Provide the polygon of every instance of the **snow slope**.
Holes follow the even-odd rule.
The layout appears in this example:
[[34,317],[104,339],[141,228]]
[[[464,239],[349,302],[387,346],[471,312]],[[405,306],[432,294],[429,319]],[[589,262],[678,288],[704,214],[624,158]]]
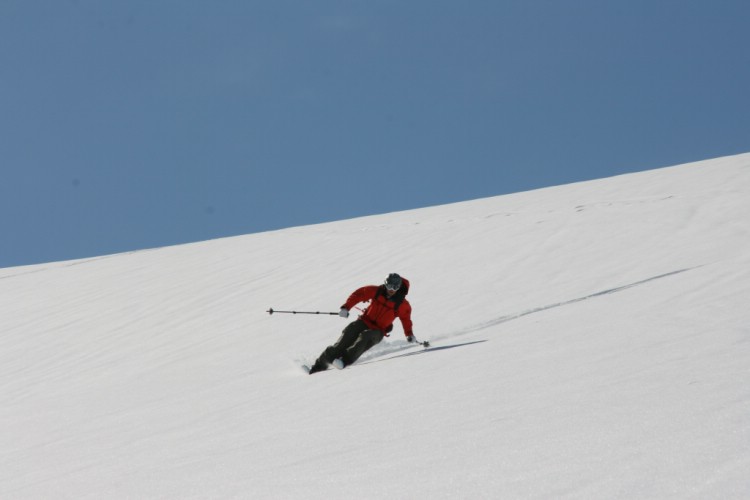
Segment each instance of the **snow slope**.
[[[78,261],[0,270],[0,498],[327,498],[749,498],[750,489],[750,153],[613,178],[431,208]],[[434,348],[406,347],[401,328],[350,368],[308,376],[298,368],[335,340],[347,321],[335,316],[267,315],[267,308],[335,311],[355,287],[380,282],[388,272],[400,272],[412,282],[415,334]]]

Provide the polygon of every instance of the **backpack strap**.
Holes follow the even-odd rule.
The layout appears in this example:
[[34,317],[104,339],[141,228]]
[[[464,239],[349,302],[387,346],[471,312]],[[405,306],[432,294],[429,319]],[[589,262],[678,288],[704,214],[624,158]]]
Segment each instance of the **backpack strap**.
[[385,285],[380,285],[376,294],[376,297],[380,295],[384,296],[388,300],[394,302],[394,312],[398,313],[397,312],[402,302],[403,302],[408,291],[405,287],[401,287],[392,297],[388,298],[385,289]]

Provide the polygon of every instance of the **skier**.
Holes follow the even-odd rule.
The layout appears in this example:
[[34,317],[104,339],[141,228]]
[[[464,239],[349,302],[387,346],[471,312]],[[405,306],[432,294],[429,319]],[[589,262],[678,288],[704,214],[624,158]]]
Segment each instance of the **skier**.
[[415,338],[412,331],[411,306],[405,297],[409,290],[409,281],[392,272],[381,286],[372,285],[362,287],[353,292],[342,306],[339,313],[341,317],[347,318],[352,307],[361,302],[372,301],[359,318],[347,326],[336,343],[326,348],[310,369],[310,374],[325,370],[331,364],[340,369],[352,364],[366,351],[378,343],[393,330],[393,320],[398,317],[402,324],[407,342],[414,342]]

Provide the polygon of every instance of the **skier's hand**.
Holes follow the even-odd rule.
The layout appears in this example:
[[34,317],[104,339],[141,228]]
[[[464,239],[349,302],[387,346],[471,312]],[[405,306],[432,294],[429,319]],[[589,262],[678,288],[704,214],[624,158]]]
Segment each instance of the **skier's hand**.
[[339,316],[344,318],[348,318],[349,314],[349,311],[345,308],[342,307],[339,312]]
[[416,341],[414,335],[408,335],[406,338],[407,342],[412,343]]

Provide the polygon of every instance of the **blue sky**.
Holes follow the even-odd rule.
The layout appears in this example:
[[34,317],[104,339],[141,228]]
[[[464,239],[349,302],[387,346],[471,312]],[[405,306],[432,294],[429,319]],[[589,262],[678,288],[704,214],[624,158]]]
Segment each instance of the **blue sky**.
[[609,176],[750,151],[750,2],[725,0],[419,1],[191,1],[187,0],[71,1],[1,0],[0,11],[0,267],[101,255],[442,204]]

